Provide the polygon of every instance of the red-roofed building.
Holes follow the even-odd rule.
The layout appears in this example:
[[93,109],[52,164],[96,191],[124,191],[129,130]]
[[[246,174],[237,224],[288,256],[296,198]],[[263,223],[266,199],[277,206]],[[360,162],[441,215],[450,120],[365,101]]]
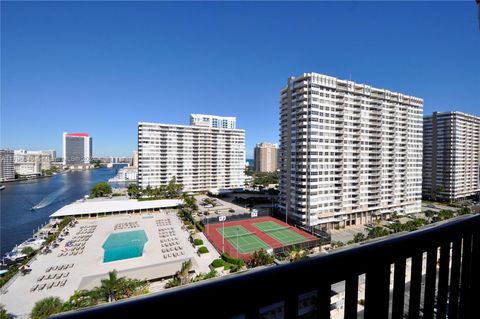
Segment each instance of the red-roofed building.
[[80,166],[89,165],[92,158],[92,140],[91,136],[87,133],[63,133],[63,164],[69,166]]

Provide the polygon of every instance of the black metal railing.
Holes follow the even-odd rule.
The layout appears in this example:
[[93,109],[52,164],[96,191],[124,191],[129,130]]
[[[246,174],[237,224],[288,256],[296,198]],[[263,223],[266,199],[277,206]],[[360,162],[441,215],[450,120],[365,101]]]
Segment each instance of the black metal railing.
[[[365,244],[297,262],[253,270],[145,296],[75,312],[65,313],[55,318],[133,318],[152,315],[171,318],[260,318],[270,309],[264,307],[277,304],[277,312],[288,318],[330,318],[331,311],[338,306],[331,304],[333,285],[344,281],[343,309],[345,318],[357,318],[358,312],[362,310],[364,318],[480,318],[480,308],[478,297],[480,289],[480,215],[470,215],[410,233]],[[360,301],[359,294],[364,286],[364,300]],[[408,283],[405,276],[407,272],[411,274]],[[310,303],[304,299],[308,294]]]

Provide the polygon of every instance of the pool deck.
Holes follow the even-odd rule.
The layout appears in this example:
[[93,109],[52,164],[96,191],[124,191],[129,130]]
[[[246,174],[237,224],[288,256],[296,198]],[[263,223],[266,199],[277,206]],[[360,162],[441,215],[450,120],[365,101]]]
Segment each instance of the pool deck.
[[[81,219],[75,227],[69,229],[69,235],[61,242],[59,247],[55,248],[47,255],[39,254],[31,264],[32,271],[27,275],[17,277],[4,294],[0,296],[0,301],[9,312],[21,318],[28,316],[35,303],[39,300],[51,296],[57,296],[64,301],[70,297],[75,290],[92,288],[99,285],[101,279],[107,277],[109,271],[117,270],[120,276],[139,279],[156,279],[173,275],[180,269],[182,262],[192,258],[193,270],[206,273],[210,270],[208,266],[219,255],[214,251],[200,256],[196,255],[196,250],[188,239],[190,235],[186,229],[182,228],[183,224],[176,214],[160,212],[159,213],[113,216],[90,219]],[[149,239],[145,244],[142,256],[134,258],[103,263],[103,245],[110,233],[143,229]],[[156,220],[169,218],[180,245],[186,254],[179,256],[165,258],[162,249]],[[80,230],[82,226],[97,226],[85,244],[82,254],[58,257],[65,248],[65,243],[71,240]],[[115,225],[129,222],[138,222],[139,227],[114,231]],[[45,271],[51,266],[74,265],[66,269],[51,271]],[[47,283],[47,286],[41,291],[29,291],[34,285]],[[56,279],[37,281],[40,276],[55,275]],[[48,284],[60,282],[58,286],[47,289]],[[144,218],[148,216],[153,216],[153,218]]]

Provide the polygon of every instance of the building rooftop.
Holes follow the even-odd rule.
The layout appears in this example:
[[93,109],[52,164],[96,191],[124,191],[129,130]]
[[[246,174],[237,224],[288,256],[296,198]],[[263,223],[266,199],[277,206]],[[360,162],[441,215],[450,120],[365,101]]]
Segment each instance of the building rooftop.
[[99,214],[121,212],[136,210],[143,210],[159,208],[169,208],[176,207],[184,203],[182,200],[175,199],[161,200],[154,200],[140,201],[132,199],[114,199],[110,200],[90,200],[78,201],[63,207],[51,215],[50,216],[51,218],[58,217],[72,216],[90,214]]
[[89,134],[87,133],[66,133],[65,135],[69,137],[89,137]]

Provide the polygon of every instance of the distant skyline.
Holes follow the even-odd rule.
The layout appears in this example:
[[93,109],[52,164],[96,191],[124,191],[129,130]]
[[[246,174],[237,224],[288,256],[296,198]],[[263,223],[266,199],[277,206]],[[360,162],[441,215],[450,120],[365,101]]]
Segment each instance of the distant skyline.
[[437,111],[459,111],[480,116],[480,47],[477,9],[474,1],[458,2],[213,2],[1,2],[1,147],[16,149],[53,149],[62,154],[62,132],[87,132],[93,137],[93,157],[112,156],[131,156],[137,142],[137,123],[143,121],[188,125],[190,113],[197,113],[237,117],[237,128],[246,129],[246,158],[253,158],[254,145],[261,142],[278,143],[279,93],[289,77],[311,72],[316,72],[424,98],[424,115]]

